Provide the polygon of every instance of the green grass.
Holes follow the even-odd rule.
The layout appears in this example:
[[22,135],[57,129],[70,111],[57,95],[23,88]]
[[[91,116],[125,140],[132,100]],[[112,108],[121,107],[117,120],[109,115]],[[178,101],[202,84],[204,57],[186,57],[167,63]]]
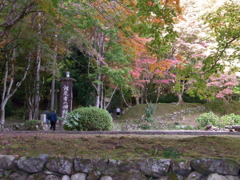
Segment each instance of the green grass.
[[239,110],[240,105],[240,101],[232,101],[228,104],[226,104],[219,100],[215,100],[213,101],[206,104],[205,103],[205,107],[209,108],[209,109],[216,114],[221,115],[221,116],[224,115],[234,113],[238,115],[240,115],[240,108]]
[[186,113],[179,114],[177,115],[175,120],[173,120],[169,119],[169,115],[173,115],[175,113],[191,108],[196,108],[200,106],[203,106],[203,104],[195,103],[186,103],[179,105],[178,105],[171,103],[158,103],[157,106],[155,113],[153,114],[154,122],[148,122],[140,119],[145,113],[145,109],[147,106],[146,104],[142,104],[134,106],[127,110],[125,114],[122,115],[114,121],[114,129],[121,130],[129,130],[125,128],[133,124],[137,125],[141,130],[145,130],[166,129],[181,129],[182,125],[183,125],[188,129],[194,129],[198,124],[195,120],[195,118],[200,116],[199,115],[203,112],[193,112],[188,114]]
[[[179,105],[178,105],[171,103],[158,103],[157,106],[157,108],[153,116],[155,118],[159,116],[162,116],[166,114],[171,114],[175,112],[179,112],[180,111],[188,108],[192,108],[200,106],[204,106],[202,104],[194,103],[186,103]],[[122,115],[118,120],[119,121],[124,121],[128,120],[139,121],[142,115],[145,114],[145,108],[148,106],[145,104],[142,104],[131,107],[126,113],[127,114]]]
[[187,159],[203,157],[208,158],[227,158],[236,160],[240,163],[240,157],[239,153],[240,145],[240,137],[232,136],[176,136],[156,135],[152,136],[120,135],[81,135],[59,134],[56,133],[52,134],[19,134],[16,133],[12,134],[1,134],[0,141],[0,146],[1,154],[27,156],[37,156],[40,154],[48,154],[51,156],[60,156],[75,157],[80,156],[86,158],[101,158],[105,159],[110,158],[123,160],[128,159],[157,158]]
[[[229,104],[225,104],[221,101],[216,100],[209,103],[204,104],[196,103],[186,103],[178,105],[177,105],[173,103],[159,103],[157,104],[157,108],[153,116],[154,118],[168,114],[172,114],[172,113],[187,109],[188,108],[195,108],[199,106],[205,106],[209,111],[213,111],[214,113],[222,115],[234,113],[240,115],[240,111],[239,106],[240,108],[240,102],[236,101],[229,102],[231,103]],[[126,114],[122,115],[118,120],[119,121],[125,121],[129,120],[138,121],[145,112],[145,108],[148,106],[145,104],[142,104],[134,106],[127,110]]]
[[[240,156],[239,152],[240,146],[240,137],[236,136],[175,136],[157,135],[151,136],[129,135],[88,135],[52,134],[27,133],[25,134],[15,132],[13,133],[1,133],[0,140],[0,154],[27,156],[37,156],[40,154],[48,154],[51,156],[67,156],[74,157],[81,156],[85,158],[106,158],[121,159],[162,158],[183,159],[189,159],[202,157],[209,158],[227,158],[236,160],[240,163]],[[127,113],[114,121],[118,123],[125,123],[129,124],[138,123],[141,116],[144,114],[146,105],[137,105],[128,110]],[[183,110],[183,109],[196,107],[203,104],[192,103],[188,103],[181,105],[159,103],[157,109],[153,117],[158,117],[165,114],[169,114]],[[231,113],[239,114],[239,102],[235,102],[228,106],[221,104],[204,104],[211,110],[216,113],[224,109],[224,111]],[[166,127],[177,126],[172,122],[168,122],[166,119],[165,124]],[[154,124],[141,124],[147,128],[154,128]]]
[[[145,113],[146,104],[142,104],[134,106],[127,110],[125,114],[122,115],[114,121],[116,126],[114,126],[116,130],[130,130],[126,127],[133,124],[137,125],[141,130],[155,130],[153,129],[159,130],[166,129],[170,130],[185,129],[197,129],[199,123],[195,119],[204,113],[212,111],[215,115],[222,116],[228,114],[234,113],[240,115],[240,102],[236,101],[233,101],[229,104],[225,104],[221,101],[215,101],[208,103],[204,104],[196,103],[185,103],[180,105],[176,105],[176,103],[158,103],[157,108],[153,116],[156,120],[155,122],[151,122],[149,123],[140,119]],[[174,119],[170,119],[169,116],[174,115],[174,114],[190,108],[196,108],[200,106],[205,107],[205,110],[200,112],[196,111],[189,113],[189,110],[185,113],[176,114]]]

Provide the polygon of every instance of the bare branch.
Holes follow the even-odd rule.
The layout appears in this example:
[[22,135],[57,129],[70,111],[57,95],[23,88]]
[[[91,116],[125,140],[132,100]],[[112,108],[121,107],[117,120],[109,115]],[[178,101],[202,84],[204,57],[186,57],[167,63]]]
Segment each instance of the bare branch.
[[0,4],[0,13],[4,7],[6,4],[5,5],[6,1],[7,0],[2,0],[2,2]]
[[32,57],[31,52],[28,58],[27,65],[24,72],[22,79],[18,82],[16,83],[16,87],[15,88],[12,92],[11,94],[10,92],[6,98],[8,98],[8,99],[12,96],[14,95],[17,90],[21,85],[24,81],[25,80],[29,70],[31,62],[31,55]]
[[[35,7],[36,3],[37,2],[32,2],[26,5],[25,6],[21,12],[16,14],[15,1],[12,1],[12,6],[11,10],[6,19],[1,25],[0,23],[0,27],[3,29],[0,33],[0,38],[2,38],[6,32],[8,30],[13,26],[16,24],[28,14],[32,12],[30,11]],[[0,7],[1,9],[1,4]],[[3,9],[3,6],[2,7]]]

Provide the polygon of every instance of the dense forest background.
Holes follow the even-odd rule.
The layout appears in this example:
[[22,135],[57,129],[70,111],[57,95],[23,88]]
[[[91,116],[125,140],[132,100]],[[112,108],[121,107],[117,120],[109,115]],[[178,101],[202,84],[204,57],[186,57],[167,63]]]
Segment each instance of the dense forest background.
[[106,0],[0,0],[0,83],[1,125],[11,118],[26,120],[38,119],[43,110],[59,109],[60,80],[68,70],[75,80],[73,88],[73,107],[94,106],[109,110],[119,107],[129,107],[137,104],[154,103],[165,103],[176,102],[180,104],[184,102],[199,102],[204,103],[217,99],[227,103],[233,100],[239,100],[239,83],[240,25],[240,18],[239,14],[240,4],[239,0],[212,0],[201,2],[194,0],[133,0],[129,1],[123,0],[112,1]]

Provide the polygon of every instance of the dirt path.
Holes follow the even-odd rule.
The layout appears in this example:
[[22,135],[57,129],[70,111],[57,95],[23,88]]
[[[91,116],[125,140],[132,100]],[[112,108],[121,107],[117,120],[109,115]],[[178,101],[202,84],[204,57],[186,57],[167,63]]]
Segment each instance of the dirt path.
[[87,135],[94,134],[106,134],[119,135],[129,135],[133,134],[138,135],[194,135],[203,136],[222,135],[240,135],[240,132],[219,131],[201,131],[183,130],[172,130],[174,131],[168,130],[161,130],[155,131],[157,130],[149,131],[62,131],[56,130],[58,131],[0,131],[0,134],[5,134],[24,133],[51,133],[64,134],[83,134]]

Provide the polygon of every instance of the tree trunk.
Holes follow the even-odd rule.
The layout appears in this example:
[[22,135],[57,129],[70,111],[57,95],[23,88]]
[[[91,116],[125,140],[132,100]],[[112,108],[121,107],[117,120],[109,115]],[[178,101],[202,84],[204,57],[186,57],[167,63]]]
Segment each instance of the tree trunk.
[[100,88],[101,90],[100,85],[99,83],[97,86],[96,99],[95,103],[95,107],[100,107],[100,102],[101,94],[100,96],[101,93]]
[[30,92],[29,93],[28,102],[29,116],[29,120],[35,119],[39,119],[39,112],[40,94],[40,74],[41,60],[40,51],[41,53],[40,47],[38,47],[37,54],[37,58],[34,76],[35,77],[31,80],[34,82],[30,82],[29,87]]
[[[25,71],[24,71],[23,75],[18,82],[15,83],[15,87],[14,88],[15,76],[15,63],[16,53],[16,49],[14,48],[12,53],[12,57],[9,59],[7,58],[9,58],[6,54],[6,59],[4,72],[3,83],[3,88],[1,96],[2,96],[1,99],[1,121],[0,119],[2,126],[5,122],[5,107],[10,98],[13,96],[24,81],[25,80],[30,66],[31,56],[28,57],[28,59]],[[11,64],[9,63],[10,60]],[[8,73],[11,72],[10,74]],[[10,66],[8,65],[10,64]]]
[[177,95],[178,97],[178,101],[177,105],[185,103],[184,102],[182,97],[182,93],[178,93]]
[[98,78],[97,76],[98,82],[98,83],[96,85],[96,98],[95,105],[96,107],[100,107],[101,99],[101,84],[99,82],[101,82],[101,73],[98,73]]
[[[101,70],[102,66],[104,66],[104,65],[101,59],[104,57],[105,49],[106,34],[103,32],[102,32],[101,28],[97,27],[96,27],[94,31],[93,40],[93,46],[96,51],[98,54],[96,58],[96,60],[97,70]],[[102,77],[102,73],[100,71],[97,75],[97,83],[92,83],[96,91],[96,97],[95,106],[99,108],[104,108],[104,100],[105,96],[104,87],[103,81],[104,81]]]
[[157,91],[156,103],[158,103],[160,96],[161,90],[161,86],[158,86]]
[[50,108],[52,112],[55,108],[55,77],[53,77],[51,85],[51,107]]
[[54,100],[55,110],[57,106],[58,108],[58,95],[56,91],[55,92],[55,102]]
[[57,40],[58,36],[59,35],[55,34],[55,38],[56,42],[55,49],[54,49],[56,54],[54,56],[54,60],[53,75],[52,73],[53,77],[51,85],[51,104],[50,108],[52,111],[55,110],[55,87],[56,81],[55,77],[56,73],[55,66],[57,62],[58,55],[57,54],[58,49],[57,44]]
[[[35,101],[34,118],[35,119],[39,119],[39,111],[40,95],[40,76],[41,60],[41,48],[42,47],[38,46],[37,53],[37,61],[36,78],[36,86]],[[42,33],[42,25],[40,22],[38,25],[38,35],[40,36]],[[41,13],[38,13],[39,18],[41,17]]]
[[224,96],[222,99],[225,104],[229,104],[229,102]]
[[145,91],[141,90],[141,97],[140,101],[141,99],[141,104],[144,104],[144,92]]
[[5,73],[3,81],[4,79],[3,88],[3,89],[1,101],[1,124],[4,125],[5,121],[5,107],[4,103],[5,105],[5,101],[7,90],[7,80],[9,69],[8,65],[8,61],[6,61],[5,66]]
[[101,85],[101,93],[100,104],[100,108],[104,109],[104,105],[105,101],[103,100],[105,100],[104,87],[103,82]]
[[33,110],[29,108],[28,111],[29,116],[29,120],[33,120]]
[[5,108],[6,104],[7,103],[3,102],[1,104],[1,118],[0,122],[1,120],[1,125],[4,125],[5,121]]
[[136,103],[137,105],[140,104],[140,100],[139,102],[140,98],[139,96],[135,96]]
[[[185,90],[185,83],[187,82],[183,81],[182,84],[181,91],[177,93],[178,98],[178,102],[177,105],[185,103],[184,102],[182,96]],[[180,82],[181,82],[181,81],[180,80]]]
[[33,120],[34,118],[33,119],[34,113],[34,107],[33,103],[34,105],[34,100],[33,99],[34,95],[32,94],[28,96],[28,118],[29,120]]
[[[33,97],[29,99],[31,99],[31,103],[29,103],[30,107],[30,109],[28,110],[33,111],[28,115],[32,114],[31,118],[29,115],[29,119],[39,119],[39,112],[40,94],[40,77],[41,59],[41,47],[39,46],[37,46],[37,50],[36,65],[35,75],[35,79],[33,79],[34,83],[33,88]],[[42,32],[42,23],[40,22],[38,24],[38,33],[37,31],[38,36],[41,36]],[[38,16],[39,20],[40,21],[41,15],[40,11],[37,16]]]
[[[115,93],[117,88],[118,88],[118,86],[115,87],[112,93],[109,102],[106,105],[104,105],[104,109],[107,109],[108,108],[112,100],[113,97]],[[105,104],[105,103],[104,104]]]
[[41,59],[41,49],[42,48],[38,47],[37,60],[36,78],[36,87],[35,91],[36,89],[34,100],[35,98],[34,103],[35,101],[34,106],[34,113],[33,118],[35,119],[39,119],[39,111],[40,95],[40,75]]
[[[121,94],[124,102],[127,106],[128,108],[132,106],[127,103],[123,93],[122,88],[121,89]],[[131,101],[130,104],[132,104]]]

